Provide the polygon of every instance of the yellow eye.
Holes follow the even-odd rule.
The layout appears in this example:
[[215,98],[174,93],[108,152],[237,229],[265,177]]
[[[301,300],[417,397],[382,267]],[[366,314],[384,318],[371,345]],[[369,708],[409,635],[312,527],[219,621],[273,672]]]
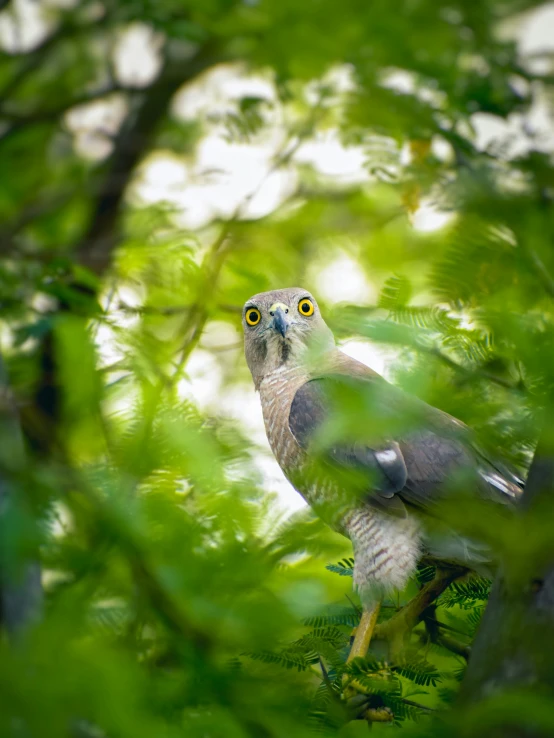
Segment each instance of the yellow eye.
[[248,308],[245,315],[245,318],[248,325],[253,326],[257,325],[261,319],[261,314],[259,310],[255,308]]
[[300,301],[298,305],[298,309],[301,314],[305,316],[311,316],[314,312],[314,304],[309,298],[305,298]]

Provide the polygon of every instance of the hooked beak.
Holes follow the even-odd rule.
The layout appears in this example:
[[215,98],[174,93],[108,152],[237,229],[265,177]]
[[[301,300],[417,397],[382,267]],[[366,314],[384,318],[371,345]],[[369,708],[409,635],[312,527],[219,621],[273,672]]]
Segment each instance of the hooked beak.
[[271,325],[272,329],[280,333],[283,338],[284,338],[290,324],[287,320],[284,310],[279,306],[275,306],[275,311],[272,310],[273,314],[273,319]]

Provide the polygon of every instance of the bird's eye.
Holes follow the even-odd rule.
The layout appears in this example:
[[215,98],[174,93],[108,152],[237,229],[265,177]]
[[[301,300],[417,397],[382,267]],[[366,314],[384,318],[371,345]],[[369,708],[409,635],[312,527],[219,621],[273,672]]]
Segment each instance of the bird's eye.
[[307,298],[301,299],[298,305],[298,309],[301,314],[305,316],[311,316],[314,312],[314,305],[312,301]]
[[245,317],[247,324],[251,326],[255,326],[260,322],[261,318],[261,314],[259,310],[255,308],[249,308],[246,312]]

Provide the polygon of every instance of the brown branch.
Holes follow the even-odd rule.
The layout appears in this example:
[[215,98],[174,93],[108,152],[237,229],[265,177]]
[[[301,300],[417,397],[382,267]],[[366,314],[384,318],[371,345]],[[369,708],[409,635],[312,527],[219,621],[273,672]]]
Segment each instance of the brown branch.
[[79,262],[97,274],[103,273],[109,265],[112,252],[120,238],[118,223],[122,203],[126,189],[137,165],[148,149],[157,128],[166,113],[173,96],[182,85],[192,80],[206,69],[222,60],[214,41],[209,41],[201,47],[192,58],[186,61],[167,59],[158,79],[140,95],[137,107],[130,112],[116,139],[113,153],[109,159],[106,173],[96,192],[90,224],[77,250],[77,255]]
[[60,21],[59,25],[34,48],[28,52],[22,53],[10,54],[12,59],[19,57],[22,63],[19,68],[0,90],[0,100],[5,100],[14,94],[23,82],[39,68],[43,65],[48,54],[53,49],[61,42],[70,38],[81,36],[88,36],[92,30],[96,31],[111,22],[110,14],[106,11],[102,17],[91,20],[86,20],[86,14],[80,13],[81,8],[59,11]]
[[4,109],[0,109],[0,118],[4,118],[8,121],[8,125],[0,135],[0,143],[4,143],[9,137],[28,126],[56,120],[68,111],[75,107],[100,100],[115,92],[122,92],[126,91],[124,87],[114,84],[108,87],[100,89],[94,92],[85,93],[68,100],[66,100],[50,108],[41,108],[25,113],[21,113]]
[[49,50],[57,44],[61,39],[70,35],[71,29],[75,28],[74,23],[66,22],[63,26],[46,38],[34,49],[30,52],[24,55],[23,62],[17,71],[6,83],[0,90],[0,99],[5,100],[13,94],[24,81],[27,76],[35,71],[43,61]]
[[468,661],[471,654],[471,647],[452,637],[445,633],[439,633],[437,639],[437,643],[453,653],[460,656]]

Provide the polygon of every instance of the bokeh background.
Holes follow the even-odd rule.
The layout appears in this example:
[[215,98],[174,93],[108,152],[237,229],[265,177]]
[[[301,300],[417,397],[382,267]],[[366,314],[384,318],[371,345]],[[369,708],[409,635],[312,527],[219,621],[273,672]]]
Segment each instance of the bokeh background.
[[[470,424],[484,449],[501,455],[526,475],[550,403],[553,372],[553,99],[554,6],[525,0],[361,2],[249,0],[67,1],[0,1],[0,349],[3,365],[1,478],[3,615],[7,633],[0,669],[0,733],[7,736],[272,736],[367,731],[366,721],[350,722],[338,697],[350,629],[357,619],[349,543],[314,519],[269,454],[258,402],[242,355],[241,308],[250,294],[299,284],[315,294],[342,349],[406,389]],[[445,627],[419,626],[387,692],[374,685],[379,663],[367,666],[367,689],[387,704],[405,729],[477,735],[523,725],[532,710],[540,734],[554,734],[553,661],[541,664],[538,694],[522,677],[491,711],[479,706],[462,721],[455,707],[447,727],[428,722],[431,711],[452,705],[491,585],[481,579],[443,593],[438,612]],[[489,520],[478,512],[464,514],[465,526],[503,556],[517,591],[552,561],[548,516],[543,506],[523,522]],[[430,574],[423,572],[387,613],[402,606]]]

